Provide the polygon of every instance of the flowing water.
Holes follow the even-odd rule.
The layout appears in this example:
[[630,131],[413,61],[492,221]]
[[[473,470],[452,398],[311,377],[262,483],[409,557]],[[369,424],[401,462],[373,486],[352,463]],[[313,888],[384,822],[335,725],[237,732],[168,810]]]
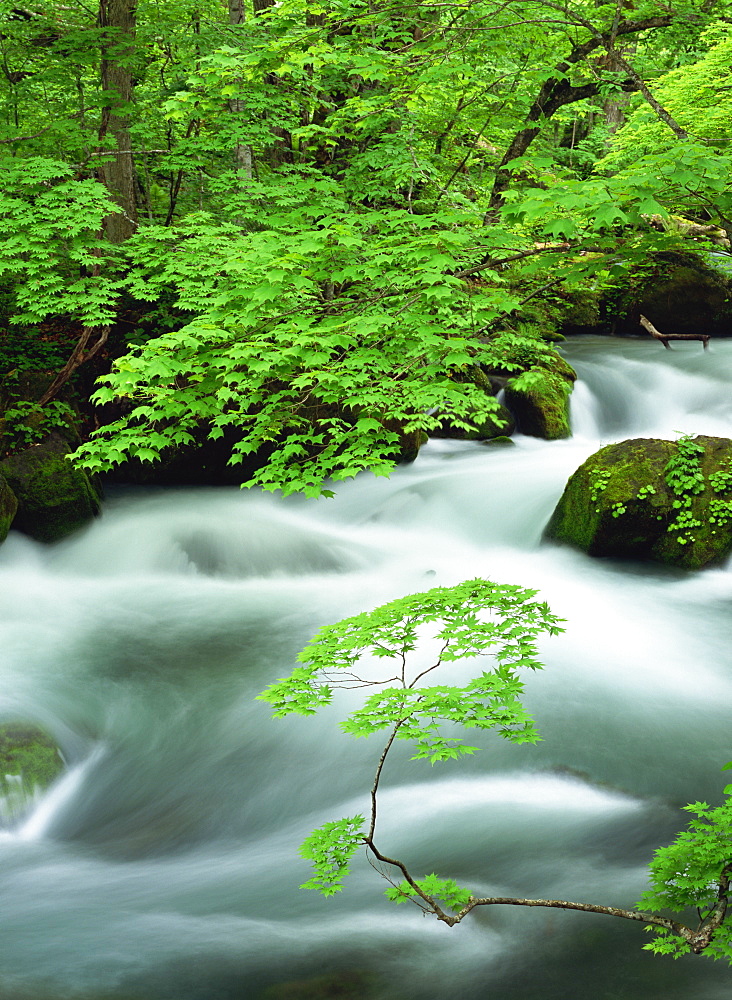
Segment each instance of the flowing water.
[[653,850],[682,825],[687,800],[718,801],[726,779],[720,766],[732,758],[731,573],[725,568],[693,574],[600,560],[541,542],[541,532],[570,473],[601,444],[628,437],[700,432],[732,436],[732,341],[662,350],[656,342],[586,338],[568,344],[565,352],[582,376],[574,397],[574,439],[553,444],[519,437],[515,448],[436,442],[388,481],[364,477],[339,488],[335,501],[281,501],[232,489],[121,491],[111,496],[101,520],[65,543],[47,548],[13,534],[0,550],[0,718],[35,720],[56,735],[69,769],[23,822],[0,833],[0,999],[9,1000],[317,1000],[328,997],[386,1000],[551,1000],[719,1000],[729,995],[730,968],[699,957],[675,962],[642,952],[643,929],[608,917],[546,910],[484,910],[453,930],[385,900],[381,878],[360,858],[345,892],[329,901],[297,887],[309,874],[296,848],[313,826],[364,810],[379,746],[341,735],[336,722],[353,693],[316,718],[275,720],[254,696],[272,679],[290,672],[296,653],[317,627],[404,594],[477,576],[534,587],[567,622],[567,632],[542,644],[545,671],[528,679],[527,700],[544,737],[537,747],[516,747],[489,736],[476,758],[434,767],[396,755],[386,771],[378,843],[414,869],[451,875],[480,893],[557,897],[630,906],[644,889],[644,868]]

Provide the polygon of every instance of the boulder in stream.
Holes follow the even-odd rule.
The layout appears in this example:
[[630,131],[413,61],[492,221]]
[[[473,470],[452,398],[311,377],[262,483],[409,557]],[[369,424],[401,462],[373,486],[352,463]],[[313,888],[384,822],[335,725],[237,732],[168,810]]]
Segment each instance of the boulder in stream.
[[533,367],[522,373],[519,377],[508,382],[505,391],[506,405],[515,416],[518,428],[523,434],[548,440],[553,440],[570,437],[569,399],[576,375],[571,367],[559,357],[557,368]]
[[708,259],[699,254],[668,251],[650,255],[641,268],[629,270],[627,276],[607,298],[603,306],[605,314],[611,319],[615,334],[643,335],[639,323],[640,316],[644,315],[664,334],[704,334],[729,336],[732,322],[731,281],[729,275],[709,264]]
[[589,555],[646,560],[694,570],[720,563],[732,550],[732,443],[731,439],[701,436],[673,442],[659,439],[634,439],[607,446],[589,457],[571,477],[545,530],[545,537],[577,547]]
[[100,512],[100,494],[86,473],[73,467],[65,456],[72,449],[58,433],[52,432],[41,442],[0,462],[0,473],[17,499],[18,508],[12,527],[42,542],[56,542],[79,528]]
[[64,763],[58,746],[44,730],[33,724],[16,722],[0,724],[0,822],[16,820],[26,813],[33,804],[37,795],[48,787],[64,771]]

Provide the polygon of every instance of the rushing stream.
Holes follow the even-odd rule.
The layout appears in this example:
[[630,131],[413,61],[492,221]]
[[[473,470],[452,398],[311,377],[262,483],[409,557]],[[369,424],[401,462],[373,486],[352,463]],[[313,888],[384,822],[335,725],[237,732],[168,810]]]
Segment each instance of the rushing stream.
[[398,596],[478,576],[534,587],[567,622],[567,632],[542,644],[545,671],[528,679],[527,700],[544,737],[537,747],[517,747],[486,735],[485,750],[469,761],[433,767],[396,755],[386,774],[378,843],[416,870],[451,875],[481,894],[546,896],[630,906],[644,889],[645,863],[685,820],[679,806],[698,799],[718,802],[732,755],[732,574],[726,568],[691,574],[599,560],[540,542],[541,532],[570,473],[601,444],[629,437],[701,432],[732,437],[732,341],[681,344],[666,352],[654,341],[587,338],[568,343],[566,353],[581,375],[573,401],[575,438],[554,444],[519,437],[515,448],[431,442],[415,464],[382,481],[364,475],[329,501],[282,501],[229,488],[113,492],[100,521],[65,543],[48,548],[13,534],[0,550],[0,717],[34,720],[56,735],[70,767],[21,825],[0,834],[0,997],[4,1000],[361,1000],[721,1000],[729,997],[730,967],[699,957],[676,962],[644,953],[642,927],[607,917],[545,910],[484,910],[453,930],[385,900],[380,877],[360,858],[343,894],[328,901],[297,887],[309,874],[296,849],[307,832],[323,822],[364,810],[379,747],[375,741],[353,741],[336,729],[344,701],[316,718],[275,720],[254,696],[271,680],[290,671],[296,653],[317,627]]

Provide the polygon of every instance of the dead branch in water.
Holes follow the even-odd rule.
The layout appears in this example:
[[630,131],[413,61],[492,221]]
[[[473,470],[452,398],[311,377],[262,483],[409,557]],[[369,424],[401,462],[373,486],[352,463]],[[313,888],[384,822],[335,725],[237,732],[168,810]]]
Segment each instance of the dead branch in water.
[[657,340],[661,341],[666,349],[671,349],[669,342],[671,340],[693,340],[702,342],[704,349],[708,349],[709,335],[699,334],[663,334],[655,328],[653,324],[645,317],[642,314],[639,319],[640,325]]

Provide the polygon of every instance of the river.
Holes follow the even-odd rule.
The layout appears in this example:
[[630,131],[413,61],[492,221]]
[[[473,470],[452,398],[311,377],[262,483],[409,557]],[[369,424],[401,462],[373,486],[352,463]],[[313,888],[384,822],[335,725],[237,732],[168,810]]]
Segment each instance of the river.
[[319,626],[406,594],[478,576],[533,587],[567,623],[566,633],[541,643],[545,670],[529,678],[526,699],[544,738],[539,745],[516,747],[487,734],[475,759],[434,766],[397,754],[385,773],[378,844],[418,872],[436,870],[484,894],[548,896],[612,905],[632,905],[643,890],[647,860],[684,823],[683,803],[719,800],[732,754],[732,575],[726,567],[693,574],[587,557],[541,541],[542,530],[570,473],[600,445],[628,437],[700,432],[732,436],[732,341],[681,344],[666,352],[653,341],[580,338],[564,349],[581,376],[573,400],[574,438],[552,444],[518,436],[514,448],[435,441],[386,481],[363,475],[328,501],[282,500],[230,488],[113,491],[101,519],[66,542],[47,548],[13,533],[0,550],[0,718],[36,720],[54,734],[64,751],[69,771],[21,823],[0,833],[0,997],[4,1000],[379,1000],[586,1000],[721,1000],[729,995],[730,967],[696,956],[676,962],[644,953],[642,927],[608,917],[543,910],[480,910],[453,930],[385,900],[383,882],[361,857],[343,893],[329,901],[297,887],[309,874],[296,848],[312,827],[364,809],[379,747],[372,741],[348,739],[336,726],[352,693],[317,717],[274,720],[255,696],[269,681],[290,672],[296,653]]

